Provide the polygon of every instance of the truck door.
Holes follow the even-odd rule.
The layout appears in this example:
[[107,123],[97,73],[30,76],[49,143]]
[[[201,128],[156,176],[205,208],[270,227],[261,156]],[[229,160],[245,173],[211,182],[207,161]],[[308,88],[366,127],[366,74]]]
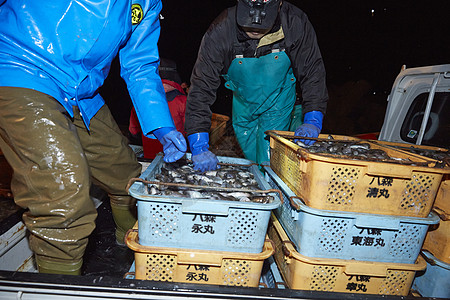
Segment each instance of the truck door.
[[436,66],[406,69],[402,70],[395,80],[392,90],[388,98],[388,104],[382,129],[379,138],[381,140],[387,141],[426,145],[449,148],[450,144],[450,65],[439,65]]

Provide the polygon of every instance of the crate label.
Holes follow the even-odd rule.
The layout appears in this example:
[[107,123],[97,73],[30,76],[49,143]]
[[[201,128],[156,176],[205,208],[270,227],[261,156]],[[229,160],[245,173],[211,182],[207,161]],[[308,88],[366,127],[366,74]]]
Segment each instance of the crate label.
[[353,292],[367,292],[367,288],[366,283],[370,282],[371,277],[370,276],[362,275],[350,275],[348,279],[349,282],[347,283],[346,290]]
[[214,227],[210,224],[208,223],[215,223],[216,221],[216,216],[213,215],[195,214],[192,220],[195,223],[192,225],[191,232],[195,233],[206,234],[214,234],[215,232]]
[[388,187],[391,187],[393,184],[393,178],[389,177],[386,177],[374,176],[371,181],[370,181],[366,198],[382,198],[380,197],[389,198],[390,196]]
[[352,236],[352,240],[351,245],[354,246],[363,246],[384,247],[385,243],[384,238],[378,237],[382,235],[383,230],[379,229],[371,228],[362,228],[358,235],[356,236]]
[[210,266],[200,265],[187,265],[186,269],[187,271],[186,275],[185,280],[189,282],[208,282],[209,280],[208,274],[210,270]]

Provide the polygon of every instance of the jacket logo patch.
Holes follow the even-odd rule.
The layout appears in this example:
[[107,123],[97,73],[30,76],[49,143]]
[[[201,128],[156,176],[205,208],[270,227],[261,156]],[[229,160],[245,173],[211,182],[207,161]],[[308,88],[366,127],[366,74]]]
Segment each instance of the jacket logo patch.
[[142,21],[143,17],[143,12],[142,8],[140,4],[132,4],[131,11],[132,25],[137,25]]

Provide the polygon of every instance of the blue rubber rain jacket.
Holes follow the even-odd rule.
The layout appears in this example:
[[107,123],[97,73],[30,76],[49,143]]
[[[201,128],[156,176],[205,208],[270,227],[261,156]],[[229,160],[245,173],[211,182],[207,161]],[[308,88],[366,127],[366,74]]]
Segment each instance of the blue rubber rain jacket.
[[105,103],[98,93],[98,89],[103,83],[108,74],[112,60],[119,53],[121,65],[121,76],[125,80],[143,130],[146,134],[160,127],[174,127],[167,103],[163,86],[158,73],[159,56],[157,46],[160,33],[159,13],[162,7],[161,1],[153,0],[92,0],[52,1],[0,0],[0,86],[30,88],[52,96],[60,102],[73,117],[73,105],[78,106],[85,124],[89,128],[90,120]]

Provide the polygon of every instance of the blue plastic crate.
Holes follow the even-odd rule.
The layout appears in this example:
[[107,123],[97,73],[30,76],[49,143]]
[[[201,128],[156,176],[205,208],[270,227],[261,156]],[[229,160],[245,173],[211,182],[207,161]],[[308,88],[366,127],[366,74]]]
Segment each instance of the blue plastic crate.
[[280,189],[283,195],[284,203],[274,212],[291,240],[296,246],[299,253],[307,257],[342,259],[350,259],[366,261],[401,263],[414,263],[419,255],[429,225],[439,223],[439,218],[436,214],[432,213],[426,218],[388,216],[384,215],[313,209],[305,205],[269,167],[264,166],[267,180],[272,188]]
[[[265,204],[259,203],[191,198],[150,195],[146,192],[146,184],[136,181],[129,190],[130,195],[137,199],[138,215],[138,225],[139,244],[146,246],[221,251],[255,253],[261,252],[263,247],[271,212],[279,206],[281,201],[278,193],[270,193],[274,198],[273,202]],[[261,190],[271,189],[256,165],[249,160],[243,159],[218,156],[220,162],[233,164],[246,165],[253,174]],[[146,180],[154,180],[155,175],[159,173],[163,164],[162,156],[157,156],[140,177]]]
[[264,261],[264,263],[260,281],[260,287],[264,288],[287,289],[287,287],[284,281],[273,257],[272,256],[268,258]]
[[450,298],[450,264],[445,263],[440,260],[436,258],[430,253],[426,251],[420,252],[427,262],[427,267],[424,272],[416,273],[412,288],[418,292],[424,297],[429,297]]

